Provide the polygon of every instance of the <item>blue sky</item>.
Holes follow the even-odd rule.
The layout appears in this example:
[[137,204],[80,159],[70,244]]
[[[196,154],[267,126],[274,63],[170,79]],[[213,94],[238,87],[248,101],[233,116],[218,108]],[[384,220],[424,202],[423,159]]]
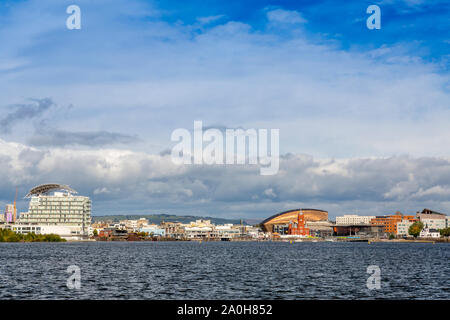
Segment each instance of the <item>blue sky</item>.
[[[450,99],[449,88],[449,3],[445,1],[158,1],[129,0],[67,1],[1,1],[0,6],[0,148],[2,167],[0,187],[2,204],[9,202],[17,185],[23,194],[34,185],[51,181],[68,184],[94,199],[94,214],[154,212],[201,214],[238,217],[262,217],[294,207],[316,207],[330,211],[330,216],[343,213],[380,214],[399,209],[418,210],[425,204],[441,211],[450,210],[450,165],[448,145],[450,130],[448,126]],[[166,154],[174,144],[170,141],[171,132],[178,128],[192,129],[194,120],[202,120],[206,126],[280,129],[281,173],[275,177],[259,177],[255,168],[175,167]],[[81,6],[82,30],[67,30],[65,9],[72,4]],[[381,7],[381,30],[368,30],[366,8],[373,3]]]

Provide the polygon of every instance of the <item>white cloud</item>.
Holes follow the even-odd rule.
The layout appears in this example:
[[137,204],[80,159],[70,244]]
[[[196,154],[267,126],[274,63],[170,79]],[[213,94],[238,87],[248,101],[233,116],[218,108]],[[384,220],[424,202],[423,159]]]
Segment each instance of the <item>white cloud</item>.
[[267,17],[270,22],[282,23],[293,24],[302,24],[307,23],[307,20],[303,18],[303,17],[300,12],[295,11],[279,9],[274,9],[276,10],[271,10],[266,13]]
[[202,24],[209,24],[209,23],[217,21],[226,16],[224,15],[213,15],[215,16],[198,17],[197,20],[198,21]]
[[[380,214],[390,210],[418,210],[423,204],[444,211],[450,208],[446,197],[450,179],[447,145],[450,138],[448,74],[442,71],[440,65],[422,61],[405,43],[366,51],[360,48],[342,49],[338,43],[297,33],[282,33],[273,25],[305,24],[306,20],[299,12],[277,9],[266,11],[269,24],[258,30],[240,21],[228,21],[224,16],[198,31],[198,25],[170,24],[159,18],[164,14],[136,1],[95,2],[81,33],[67,33],[58,8],[46,11],[45,7],[53,7],[53,2],[25,2],[13,10],[10,23],[0,28],[0,42],[9,44],[2,54],[3,68],[8,70],[0,79],[3,113],[8,105],[20,103],[28,97],[51,97],[60,105],[75,105],[66,115],[54,115],[53,121],[62,129],[72,132],[117,132],[140,136],[146,143],[125,149],[33,148],[25,145],[29,138],[22,127],[6,138],[22,143],[0,142],[0,189],[8,193],[16,184],[25,189],[44,182],[66,183],[94,197],[94,209],[103,211],[152,210],[261,217],[290,208],[303,206],[323,208],[333,214],[351,212]],[[278,176],[261,178],[257,168],[240,167],[226,168],[173,166],[168,156],[156,155],[162,150],[170,149],[170,133],[177,128],[191,128],[194,120],[200,120],[206,125],[222,122],[231,127],[262,128],[280,128],[281,153],[291,152],[296,155],[282,159]],[[45,18],[35,15],[37,5],[46,13]],[[203,17],[199,21],[212,22],[214,17]],[[123,21],[131,17],[135,23],[127,25]]]
[[95,150],[87,149],[55,149],[44,151],[24,145],[0,140],[0,191],[9,194],[11,186],[18,186],[23,194],[36,185],[51,182],[70,185],[82,194],[94,197],[94,214],[159,211],[182,214],[190,213],[238,217],[264,217],[290,208],[301,207],[314,207],[330,211],[330,217],[343,213],[356,212],[363,214],[383,214],[395,210],[408,211],[431,207],[444,212],[450,210],[450,203],[446,202],[450,193],[450,158],[422,158],[400,157],[356,159],[318,159],[305,155],[291,155],[281,158],[279,175],[261,177],[257,166],[216,166],[174,165],[168,155],[164,156],[126,150],[108,149]]
[[[448,90],[449,74],[441,73],[438,65],[425,62],[413,55],[407,45],[384,46],[373,50],[344,50],[326,39],[312,40],[303,34],[292,35],[264,30],[256,30],[244,22],[221,19],[219,25],[192,33],[193,25],[165,23],[159,14],[135,4],[136,13],[119,0],[114,8],[106,7],[104,14],[90,19],[89,29],[83,31],[83,41],[71,38],[73,34],[59,33],[55,21],[35,31],[14,23],[3,29],[1,40],[22,38],[9,44],[10,59],[18,59],[15,52],[22,52],[21,61],[27,61],[29,66],[0,78],[0,93],[3,99],[2,106],[23,102],[24,97],[52,96],[59,105],[75,105],[69,116],[54,121],[74,131],[93,132],[118,132],[140,137],[149,143],[134,147],[155,153],[168,148],[170,133],[176,128],[192,126],[193,121],[200,119],[209,124],[226,121],[229,126],[280,128],[282,152],[305,153],[324,158],[386,156],[394,154],[410,154],[416,156],[446,156],[443,146],[450,137],[450,130],[445,120],[449,115],[450,96]],[[137,27],[113,23],[123,6],[133,18],[141,11],[150,16]],[[266,11],[273,21],[301,21],[301,13],[280,9]],[[54,41],[34,52],[37,44],[49,32],[56,32]],[[24,127],[11,136],[11,140],[27,142]],[[59,16],[50,9],[52,20]],[[54,55],[44,61],[41,55]],[[17,17],[25,14],[17,8]],[[34,24],[33,16],[26,16]],[[23,11],[32,10],[24,5]]]

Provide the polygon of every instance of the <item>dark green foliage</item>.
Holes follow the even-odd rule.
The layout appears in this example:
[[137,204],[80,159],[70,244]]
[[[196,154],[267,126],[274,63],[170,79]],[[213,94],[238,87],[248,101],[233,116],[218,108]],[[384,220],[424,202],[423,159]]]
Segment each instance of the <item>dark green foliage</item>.
[[413,236],[415,237],[419,236],[419,235],[422,230],[424,226],[422,222],[414,222],[409,228],[408,233]]
[[441,236],[448,237],[450,236],[450,227],[442,229],[440,231]]
[[17,233],[13,231],[5,229],[0,229],[0,242],[65,242],[66,240],[61,238],[59,235],[54,234],[50,234],[40,235],[42,234],[29,233],[25,235]]

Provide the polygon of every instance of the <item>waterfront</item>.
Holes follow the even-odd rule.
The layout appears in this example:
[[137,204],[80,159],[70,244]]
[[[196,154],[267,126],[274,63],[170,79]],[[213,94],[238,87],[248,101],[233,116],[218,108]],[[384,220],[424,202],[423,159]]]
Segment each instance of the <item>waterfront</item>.
[[[374,244],[360,243],[313,243],[251,242],[142,242],[138,243],[116,242],[92,242],[88,243],[0,243],[0,299],[381,299],[450,299],[450,246],[445,244],[411,243],[400,244],[378,243]],[[370,275],[365,272],[368,265],[378,265],[381,269],[381,290],[368,290],[365,283]],[[81,270],[81,289],[71,290],[67,288],[66,281],[69,276],[66,270],[69,265],[78,265]]]

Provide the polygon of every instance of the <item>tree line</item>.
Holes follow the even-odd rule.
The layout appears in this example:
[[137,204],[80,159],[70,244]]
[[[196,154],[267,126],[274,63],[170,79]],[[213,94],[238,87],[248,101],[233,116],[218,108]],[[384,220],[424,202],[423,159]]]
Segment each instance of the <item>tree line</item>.
[[0,242],[63,242],[67,241],[56,234],[35,234],[34,232],[25,234],[20,234],[8,229],[0,229]]

